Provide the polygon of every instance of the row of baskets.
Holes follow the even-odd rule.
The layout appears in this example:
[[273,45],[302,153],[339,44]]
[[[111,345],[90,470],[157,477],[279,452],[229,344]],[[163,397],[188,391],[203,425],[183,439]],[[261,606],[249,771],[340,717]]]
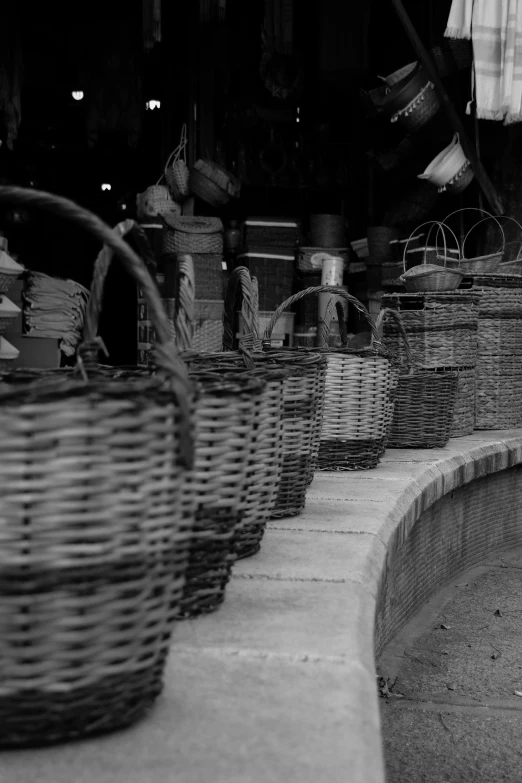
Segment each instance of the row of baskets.
[[[105,244],[96,263],[77,367],[47,372],[23,371],[3,376],[0,382],[0,473],[3,478],[0,499],[0,663],[4,677],[0,686],[1,744],[15,746],[46,743],[113,729],[131,723],[144,714],[161,691],[164,666],[176,621],[216,609],[222,602],[234,562],[258,551],[268,519],[299,514],[315,469],[348,470],[376,467],[388,442],[397,411],[404,416],[430,415],[429,399],[451,406],[456,374],[399,362],[383,345],[376,325],[358,301],[337,287],[314,287],[299,292],[280,304],[261,336],[258,321],[256,282],[244,267],[237,269],[230,280],[225,307],[223,352],[203,354],[194,350],[194,278],[190,256],[178,257],[178,289],[168,316],[157,287],[141,261],[117,232],[66,199],[17,188],[0,187],[0,199],[50,211],[84,228]],[[104,283],[114,253],[137,282],[155,328],[154,368],[108,367],[98,363],[98,326]],[[373,344],[365,349],[281,350],[270,348],[271,333],[279,317],[298,300],[323,293],[331,294],[321,333],[325,345],[336,298],[347,300],[368,320]],[[385,335],[388,323],[397,324],[405,350],[412,351],[411,336],[401,329],[402,314],[393,307],[382,316]],[[239,307],[248,328],[237,344],[233,315]]]

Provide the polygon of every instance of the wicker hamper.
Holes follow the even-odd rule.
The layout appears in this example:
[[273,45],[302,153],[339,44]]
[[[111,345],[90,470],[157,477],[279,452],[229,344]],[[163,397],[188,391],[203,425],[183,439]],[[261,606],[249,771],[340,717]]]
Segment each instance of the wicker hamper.
[[[454,417],[451,430],[451,438],[471,434],[474,427],[474,372],[477,361],[478,342],[477,337],[479,295],[473,291],[459,290],[454,292],[411,294],[385,294],[382,298],[382,308],[391,308],[399,312],[409,343],[413,361],[416,366],[444,371],[456,371],[458,378]],[[393,321],[387,320],[383,327],[383,341],[392,354],[397,355],[403,362],[407,359],[398,328]]]
[[508,429],[522,426],[522,277],[518,283],[520,287],[513,287],[514,277],[509,280],[511,287],[505,287],[507,281],[500,276],[491,275],[474,278],[473,290],[479,294],[480,298],[478,310],[478,357],[476,371],[475,410],[475,429]]
[[433,448],[445,446],[450,436],[454,412],[457,389],[457,372],[436,372],[429,370],[416,368],[413,363],[407,335],[403,328],[400,314],[396,310],[385,309],[380,312],[377,328],[389,318],[395,322],[402,338],[408,362],[400,368],[391,424],[386,444],[388,448]]
[[147,712],[162,688],[162,676],[175,614],[182,593],[193,520],[182,513],[181,501],[187,466],[192,465],[192,386],[169,341],[169,327],[155,285],[138,257],[122,239],[95,216],[63,198],[32,190],[1,186],[0,200],[50,211],[81,226],[114,251],[145,292],[159,341],[156,353],[158,375],[145,373],[127,380],[102,371],[97,364],[97,323],[103,286],[94,278],[77,370],[14,372],[0,382],[0,521],[0,667],[3,675],[0,690],[0,743],[4,746],[40,745],[106,731],[131,724]]
[[299,241],[301,227],[299,222],[290,218],[278,218],[271,216],[267,217],[249,217],[244,221],[242,230],[243,236],[243,244],[246,251],[258,248],[285,248],[287,253],[293,253]]
[[218,218],[183,216],[164,216],[163,243],[163,253],[187,253],[210,254],[223,254],[223,222]]

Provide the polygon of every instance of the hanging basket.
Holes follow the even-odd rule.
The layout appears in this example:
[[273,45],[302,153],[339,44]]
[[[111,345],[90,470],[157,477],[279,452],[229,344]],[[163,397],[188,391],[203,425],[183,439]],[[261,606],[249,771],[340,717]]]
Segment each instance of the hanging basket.
[[443,448],[450,438],[456,400],[458,376],[456,372],[435,372],[415,367],[410,351],[408,338],[403,326],[400,314],[396,311],[389,309],[382,309],[377,324],[378,330],[385,319],[392,319],[396,324],[403,343],[408,363],[402,365],[399,372],[393,415],[387,441],[387,448]]
[[146,713],[162,689],[162,678],[176,611],[183,588],[192,521],[184,515],[181,502],[184,481],[192,461],[192,418],[193,390],[169,340],[168,324],[155,286],[140,259],[120,237],[95,216],[64,198],[22,188],[0,187],[0,201],[40,208],[74,222],[114,251],[145,292],[158,336],[157,377],[144,374],[131,380],[117,379],[97,366],[97,319],[101,302],[101,287],[94,278],[78,368],[69,371],[11,373],[0,382],[0,451],[2,543],[0,550],[0,667],[3,675],[0,689],[1,745],[6,746],[42,745],[104,732],[132,724]]
[[142,220],[146,220],[154,217],[167,215],[172,216],[181,215],[181,208],[171,197],[167,186],[157,184],[146,189],[143,193],[137,194],[136,201],[137,217]]
[[193,194],[212,206],[219,207],[227,204],[230,198],[239,198],[242,183],[233,175],[211,160],[205,159],[199,159],[194,164],[190,172],[189,183],[190,190]]
[[459,136],[456,132],[449,145],[437,155],[422,174],[418,175],[419,179],[426,180],[438,188],[438,192],[449,191],[460,194],[473,180],[473,170],[469,161],[466,157],[459,140]]
[[[325,293],[345,300],[353,305],[367,320],[373,335],[372,347],[364,350],[353,350],[348,348],[324,349],[327,360],[327,365],[318,461],[318,470],[358,470],[376,467],[383,450],[391,409],[392,394],[396,383],[396,375],[386,352],[381,346],[373,320],[360,302],[338,286],[318,286],[301,291],[283,302],[274,314],[264,333],[264,344],[269,345],[272,331],[279,317],[289,308],[303,297]],[[326,318],[323,324],[319,345],[328,345],[330,319]]]
[[436,115],[440,107],[440,102],[434,86],[420,62],[412,66],[407,66],[408,70],[405,75],[388,89],[382,101],[381,107],[390,117],[392,123],[399,122],[403,127],[411,132],[417,131]]
[[165,178],[170,192],[173,198],[177,202],[182,202],[187,199],[190,194],[189,181],[189,171],[186,161],[187,133],[187,127],[185,123],[182,128],[180,143],[176,149],[172,152],[167,161],[165,168]]

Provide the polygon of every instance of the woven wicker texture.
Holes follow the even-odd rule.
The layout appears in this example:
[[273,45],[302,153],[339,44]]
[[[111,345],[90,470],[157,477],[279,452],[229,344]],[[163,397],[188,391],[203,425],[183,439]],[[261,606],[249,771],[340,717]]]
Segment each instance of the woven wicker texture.
[[223,254],[223,224],[218,218],[211,218],[183,216],[181,217],[165,218],[162,241],[164,253],[189,253],[212,254]]
[[465,436],[471,434],[475,427],[475,367],[451,367],[445,368],[441,367],[431,371],[438,373],[455,372],[457,376],[457,388],[453,416],[451,424],[450,433],[450,438]]
[[457,374],[453,372],[436,372],[415,368],[412,361],[408,339],[398,312],[389,309],[381,311],[377,324],[378,330],[386,319],[390,319],[394,321],[402,338],[407,358],[407,364],[400,369],[394,399],[394,407],[387,439],[387,448],[430,448],[443,447],[450,437],[457,390]]
[[284,258],[273,255],[267,254],[262,256],[250,254],[238,255],[238,263],[245,266],[249,271],[251,276],[256,278],[258,282],[259,298],[259,308],[263,311],[275,311],[281,301],[288,298],[292,294],[295,268],[295,258]]
[[136,199],[137,215],[139,219],[145,219],[161,215],[181,215],[181,208],[171,197],[167,187],[163,185],[158,185],[151,186],[145,191],[137,195]]
[[476,370],[475,413],[475,429],[508,429],[522,426],[522,319],[480,318],[478,333],[479,354]]
[[183,201],[190,195],[189,184],[189,170],[186,163],[187,131],[187,127],[185,123],[182,127],[181,137],[179,145],[170,155],[165,166],[165,178],[170,192],[175,201]]
[[[192,329],[189,343],[184,343],[185,347],[189,346],[196,351],[214,352],[220,350],[223,342],[223,321],[224,303],[220,301],[209,300],[205,301],[193,301],[190,309]],[[163,302],[174,334],[174,324],[176,309],[176,298],[165,298]]]
[[[213,355],[192,351],[183,355],[193,366],[211,370],[226,378],[231,373],[241,372],[245,377],[261,379],[264,384],[258,399],[259,407],[257,421],[252,435],[245,467],[246,473],[240,505],[241,517],[236,527],[234,541],[234,552],[239,557],[249,556],[258,551],[269,515],[272,511],[280,476],[283,445],[283,395],[286,373],[278,368],[256,367],[251,357],[246,353],[232,352]],[[184,258],[179,272],[179,303],[176,314],[176,330],[179,346],[190,350],[193,327],[191,319],[191,308],[193,304],[193,269],[188,258]]]
[[0,473],[2,477],[0,492],[0,665],[3,675],[0,687],[1,745],[12,746],[43,744],[106,731],[132,723],[146,712],[162,688],[163,667],[184,582],[192,520],[182,515],[183,465],[191,465],[192,438],[190,420],[193,395],[184,369],[169,344],[169,328],[156,288],[144,265],[116,231],[109,230],[99,219],[65,199],[32,190],[1,187],[0,200],[48,210],[75,223],[106,244],[100,255],[108,266],[113,250],[142,287],[159,339],[155,357],[161,371],[155,378],[145,374],[126,381],[97,369],[97,329],[103,284],[96,275],[93,281],[82,347],[82,371],[22,372],[6,376],[0,386]]
[[253,439],[260,426],[261,397],[265,384],[262,380],[239,374],[235,376],[228,374],[224,378],[215,373],[193,372],[191,377],[196,380],[199,393],[195,413],[195,467],[187,476],[183,500],[190,513],[195,503],[196,511],[185,585],[179,609],[179,617],[190,617],[213,611],[223,602],[235,555],[235,534],[241,524],[245,508],[245,496],[255,479],[250,459],[253,451]]
[[297,246],[300,236],[300,223],[291,219],[286,220],[269,217],[264,218],[247,218],[242,227],[243,245],[246,250],[254,250],[257,248],[285,248],[287,253],[293,253]]
[[239,198],[241,187],[241,183],[236,177],[212,161],[204,159],[199,159],[194,164],[190,171],[189,184],[190,191],[196,196],[212,206],[221,206],[227,203],[231,197]]
[[[256,367],[266,370],[283,368],[286,372],[283,384],[283,462],[275,503],[271,516],[276,518],[296,515],[305,507],[306,488],[312,480],[317,458],[323,406],[326,358],[318,353],[285,349],[267,349],[262,354],[256,349],[252,354]],[[234,318],[238,289],[241,289],[243,301],[242,313],[247,329],[241,340],[240,347],[260,347],[256,287],[245,267],[239,267],[231,274],[225,305],[224,330],[224,349],[230,352],[236,345]]]
[[[399,311],[410,345],[413,361],[419,367],[436,367],[475,366],[477,357],[478,295],[472,291],[458,291],[445,293],[383,294],[381,307],[394,309]],[[383,342],[392,354],[405,361],[406,356],[397,326],[390,320],[385,323],[383,334]]]
[[[289,307],[303,297],[324,293],[344,299],[355,307],[367,320],[373,335],[373,347],[360,351],[342,348],[327,351],[327,368],[324,393],[323,412],[317,468],[325,470],[349,470],[368,469],[377,465],[382,452],[391,410],[390,405],[396,377],[390,362],[380,344],[375,324],[361,303],[339,287],[320,286],[299,292],[282,304],[274,314],[270,323],[265,330],[264,341],[269,340],[273,328],[279,316]],[[327,344],[330,322],[326,317],[319,345]]]

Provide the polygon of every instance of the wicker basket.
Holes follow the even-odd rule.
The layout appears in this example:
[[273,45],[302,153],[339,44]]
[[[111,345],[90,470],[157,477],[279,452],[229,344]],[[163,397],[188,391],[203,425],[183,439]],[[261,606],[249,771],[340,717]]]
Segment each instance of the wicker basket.
[[262,353],[258,350],[260,346],[258,318],[258,308],[255,281],[251,281],[248,269],[239,266],[231,275],[227,294],[224,323],[224,350],[232,352],[237,344],[234,317],[236,310],[237,290],[241,288],[243,299],[242,313],[247,327],[247,334],[242,337],[240,348],[248,347],[256,349],[251,355],[256,367],[263,370],[285,369],[283,388],[283,429],[282,444],[283,452],[280,478],[278,483],[275,502],[270,514],[273,519],[300,514],[304,507],[307,487],[312,480],[318,454],[326,367],[326,358],[319,353],[290,349],[269,348]]
[[146,189],[143,193],[137,194],[136,198],[137,218],[143,220],[152,218],[158,216],[169,215],[173,216],[181,214],[181,208],[171,197],[168,188],[163,185],[157,184]]
[[412,359],[408,339],[398,312],[390,309],[383,309],[380,314],[377,324],[378,329],[383,321],[390,318],[395,322],[402,339],[408,363],[402,366],[399,372],[393,414],[386,444],[388,448],[436,448],[445,446],[450,437],[457,392],[457,372],[437,372],[415,368]]
[[[304,297],[324,293],[341,298],[352,304],[367,320],[375,340],[371,348],[362,350],[343,348],[326,350],[327,364],[320,442],[317,465],[320,470],[358,470],[376,467],[383,450],[391,410],[390,405],[396,380],[396,375],[389,359],[379,342],[374,322],[360,302],[339,287],[319,286],[306,289],[289,298],[277,309],[265,331],[263,340],[265,344],[269,341],[276,322],[285,310]],[[328,344],[329,324],[328,318],[323,325],[321,344]]]
[[181,619],[215,611],[225,599],[225,592],[236,556],[237,536],[243,526],[246,504],[255,502],[248,490],[255,486],[256,477],[252,462],[256,462],[255,446],[258,430],[264,424],[261,418],[263,394],[266,384],[264,380],[241,374],[222,374],[192,371],[190,376],[196,383],[199,392],[195,411],[195,458],[194,469],[188,476],[185,488],[185,504],[190,508],[196,503],[194,532],[192,537],[185,584],[178,615]]
[[[250,450],[243,460],[246,471],[240,506],[241,517],[235,529],[233,552],[238,557],[251,556],[259,550],[269,516],[273,509],[281,470],[283,442],[282,435],[283,394],[286,371],[279,369],[256,368],[253,358],[237,352],[212,354],[191,351],[183,354],[190,366],[216,373],[221,377],[228,378],[229,373],[241,373],[250,378],[260,378],[265,382],[260,398],[260,408],[258,421],[252,437]],[[179,347],[186,349],[191,349],[193,328],[191,313],[194,289],[193,272],[189,258],[185,257],[180,268],[179,291],[179,301],[176,313],[176,333]],[[213,469],[216,474],[229,468],[220,461]],[[231,293],[230,307],[234,307],[236,288]],[[213,450],[209,449],[208,458],[212,467]],[[238,275],[234,276],[234,285],[237,285]],[[245,296],[250,295],[247,289]],[[246,313],[253,312],[251,308]]]
[[[473,291],[460,290],[455,292],[408,294],[397,293],[383,294],[381,302],[383,308],[391,308],[399,311],[409,342],[414,364],[420,367],[440,367],[475,366],[477,360],[478,294]],[[391,353],[399,357],[403,362],[407,360],[397,327],[389,320],[383,326],[383,342]]]
[[[443,221],[445,226],[453,216],[467,212],[477,212],[487,217],[483,217],[469,229],[462,239],[461,246],[461,257],[459,261],[448,261],[448,264],[458,265],[459,270],[471,275],[494,272],[498,267],[504,255],[506,244],[506,237],[500,220],[506,219],[510,220],[516,224],[518,228],[522,231],[522,226],[515,220],[506,216],[502,216],[498,218],[482,209],[471,207],[467,207],[455,211],[446,216]],[[472,232],[479,226],[485,222],[492,220],[495,222],[499,230],[501,238],[501,243],[499,249],[495,252],[484,255],[466,258],[466,244]]]
[[[447,241],[447,232],[457,245],[460,260],[460,248],[456,237],[448,226],[440,222],[434,221],[427,221],[412,233],[411,238],[424,226],[431,225],[426,238],[426,244],[424,250],[424,263],[413,267],[407,268],[406,260],[408,255],[408,242],[404,245],[403,260],[403,273],[399,278],[409,293],[426,292],[452,291],[458,288],[465,274],[455,267],[449,268],[447,264],[449,255]],[[434,226],[438,226],[437,236],[442,233],[444,244],[442,257],[437,256],[438,264],[427,264],[425,259],[431,232]],[[443,266],[439,265],[442,258]]]
[[414,67],[407,66],[408,70],[404,77],[392,86],[384,97],[382,108],[390,117],[392,123],[398,122],[408,131],[415,132],[433,118],[440,108],[440,102],[434,86],[421,64],[417,62]]
[[219,218],[196,217],[186,216],[165,217],[163,236],[163,253],[170,253],[223,254],[223,224]]
[[95,216],[62,198],[32,190],[0,187],[0,200],[51,211],[76,223],[113,249],[144,289],[161,343],[156,354],[160,372],[157,377],[143,374],[127,381],[97,370],[97,317],[101,300],[101,286],[94,279],[81,354],[81,370],[15,373],[3,379],[0,411],[2,495],[0,501],[2,525],[0,613],[2,685],[0,689],[1,741],[2,746],[44,745],[130,725],[146,713],[162,689],[162,677],[175,616],[183,588],[192,521],[182,515],[181,501],[186,466],[192,463],[192,391],[184,369],[169,344],[169,328],[156,288],[142,263],[126,243]]
[[[193,311],[191,316],[193,320],[193,333],[191,341],[191,346],[194,351],[207,352],[215,352],[220,350],[223,342],[223,323],[224,301],[202,300],[195,300],[193,304]],[[163,302],[170,321],[174,323],[177,306],[175,298],[164,298]]]
[[[503,279],[491,277],[486,278],[488,285],[484,285],[485,279],[475,278],[473,290],[480,295],[478,311],[478,357],[476,369],[475,414],[475,429],[508,429],[522,426],[522,277],[517,287],[506,288],[502,287]],[[483,285],[477,284],[479,279]]]
[[224,169],[212,161],[205,159],[199,159],[194,164],[190,172],[189,183],[190,190],[193,194],[212,206],[217,207],[227,204],[231,197],[238,198],[240,194],[241,184],[239,180],[229,172]]
[[292,294],[296,261],[294,254],[276,254],[265,251],[246,253],[238,256],[237,262],[248,269],[251,276],[257,278],[259,289],[259,308],[264,311],[275,311],[279,302]]
[[165,178],[170,192],[176,202],[182,202],[190,195],[189,180],[189,171],[186,161],[187,133],[187,127],[185,123],[182,127],[181,138],[178,146],[168,158],[165,168]]

